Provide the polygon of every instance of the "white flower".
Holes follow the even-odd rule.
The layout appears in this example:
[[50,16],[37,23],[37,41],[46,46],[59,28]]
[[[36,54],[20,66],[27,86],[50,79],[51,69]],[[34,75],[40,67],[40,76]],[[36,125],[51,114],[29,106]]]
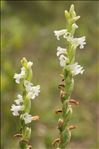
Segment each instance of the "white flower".
[[75,29],[79,28],[78,27],[78,26],[75,22],[73,25],[72,23],[72,28]]
[[59,47],[57,49],[57,54],[56,55],[58,56],[62,54],[67,54],[67,49],[66,49]]
[[28,92],[28,97],[32,99],[33,99],[37,96],[39,95],[40,91],[40,85],[35,86],[34,87],[32,83],[26,80],[25,79],[24,84],[26,88],[27,94]]
[[19,74],[15,73],[14,78],[17,84],[18,83],[19,84],[20,83],[20,79],[24,78],[25,74],[25,68],[23,67],[22,66],[21,71]]
[[33,64],[33,62],[29,61],[27,64],[28,68],[31,68]]
[[67,41],[71,42],[71,43],[75,48],[79,46],[81,50],[83,48],[84,48],[85,43],[86,44],[85,40],[85,36],[79,38],[67,37]]
[[28,96],[32,99],[33,99],[37,96],[39,95],[40,91],[40,85],[36,85],[38,86],[33,86],[31,91],[29,93],[28,91]]
[[22,95],[18,94],[17,96],[17,100],[16,98],[15,102],[18,106],[19,105],[21,105],[19,104],[23,102],[23,99]]
[[25,80],[24,83],[25,88],[26,86],[26,91],[29,92],[33,86],[33,84],[29,81]]
[[19,111],[22,111],[24,108],[24,106],[18,105],[17,106],[13,104],[11,107],[12,114],[15,116],[18,116],[19,115]]
[[23,120],[24,118],[25,124],[26,124],[30,123],[33,119],[33,118],[30,114],[26,113],[22,115]]
[[63,36],[63,37],[67,35],[68,33],[66,29],[61,29],[63,30],[54,31],[55,37],[56,35],[57,40],[60,40],[60,38],[58,37],[62,36]]
[[65,67],[66,63],[70,62],[69,61],[69,60],[66,56],[62,55],[61,54],[59,58],[60,62],[60,66],[62,67]]
[[74,76],[78,74],[83,74],[84,70],[82,66],[81,68],[80,64],[79,66],[78,63],[76,63],[68,65],[69,68],[71,72]]

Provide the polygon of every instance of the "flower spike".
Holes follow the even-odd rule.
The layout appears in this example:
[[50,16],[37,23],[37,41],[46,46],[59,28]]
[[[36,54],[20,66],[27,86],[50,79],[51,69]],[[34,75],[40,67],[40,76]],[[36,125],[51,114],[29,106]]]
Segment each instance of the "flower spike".
[[60,40],[60,36],[61,36],[65,39],[67,44],[66,48],[57,47],[57,52],[56,54],[59,60],[60,64],[60,65],[63,69],[63,74],[61,74],[62,79],[62,83],[58,85],[58,87],[60,90],[60,96],[62,104],[62,108],[55,110],[56,114],[60,113],[61,117],[58,121],[58,127],[60,136],[58,140],[56,139],[53,144],[56,144],[57,142],[58,146],[57,149],[65,149],[67,145],[70,141],[71,137],[71,130],[77,127],[73,125],[69,126],[68,125],[71,118],[72,112],[72,104],[78,105],[79,103],[79,102],[73,99],[71,99],[71,95],[74,85],[74,77],[79,74],[83,74],[84,70],[83,67],[78,64],[75,60],[76,49],[78,48],[83,49],[85,44],[86,44],[85,37],[85,36],[80,37],[78,38],[74,36],[76,29],[78,29],[78,24],[77,26],[76,22],[80,17],[81,16],[77,16],[75,10],[74,11],[74,6],[73,3],[70,7],[69,11],[65,10],[65,15],[67,23],[66,28],[58,31],[54,31],[55,37],[56,35],[57,40]]
[[22,66],[21,71],[19,74],[15,73],[14,78],[16,83],[18,84],[22,84],[23,88],[22,92],[23,92],[22,94],[18,94],[17,97],[16,101],[15,99],[15,104],[12,104],[11,109],[13,115],[15,116],[19,116],[20,121],[21,125],[21,134],[17,133],[19,134],[14,135],[15,138],[19,138],[21,139],[19,143],[21,149],[30,149],[33,147],[27,143],[29,143],[29,141],[31,134],[31,129],[32,128],[28,127],[29,123],[31,123],[33,121],[39,120],[39,116],[33,116],[30,114],[31,106],[31,102],[33,98],[33,100],[39,95],[40,91],[40,85],[33,86],[35,85],[31,83],[32,75],[32,70],[33,62],[29,61],[28,62],[26,58],[23,58],[21,61]]

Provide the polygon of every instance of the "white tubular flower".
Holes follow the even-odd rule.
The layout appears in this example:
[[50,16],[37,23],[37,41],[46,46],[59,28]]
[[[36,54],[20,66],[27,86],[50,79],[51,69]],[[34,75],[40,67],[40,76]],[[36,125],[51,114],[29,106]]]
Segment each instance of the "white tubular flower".
[[80,46],[80,49],[83,49],[85,44],[86,44],[85,40],[85,36],[78,38],[74,38],[74,44],[76,47]]
[[30,114],[26,113],[22,115],[23,120],[24,118],[25,124],[32,123],[30,122],[34,119],[33,118]]
[[24,108],[24,106],[18,105],[17,106],[13,104],[11,107],[12,114],[15,116],[19,116],[19,111],[22,111]]
[[20,79],[22,79],[25,75],[25,68],[23,67],[22,66],[21,71],[18,75],[16,72],[14,76],[15,82],[19,84],[20,83]]
[[25,79],[24,84],[26,88],[27,94],[28,92],[28,97],[32,99],[33,99],[37,96],[39,95],[40,91],[40,85],[35,86],[34,87],[32,83],[26,80]]
[[25,88],[26,86],[26,91],[29,92],[33,86],[33,84],[29,81],[25,80],[24,83]]
[[79,45],[80,49],[83,49],[85,44],[86,44],[85,40],[85,36],[79,38],[67,37],[67,41],[71,42],[74,47],[77,48]]
[[31,68],[33,64],[33,62],[29,61],[27,64],[28,68]]
[[66,49],[59,47],[57,49],[57,54],[55,55],[60,56],[62,54],[67,54],[67,49]]
[[79,28],[78,27],[78,26],[75,22],[73,25],[72,23],[72,28],[75,29]]
[[62,67],[65,67],[66,63],[70,62],[69,61],[69,60],[66,56],[62,55],[61,54],[59,58],[60,62],[60,66]]
[[33,99],[37,96],[39,95],[40,91],[40,85],[36,85],[38,86],[33,86],[31,91],[29,93],[28,91],[28,96],[32,99]]
[[61,29],[63,30],[54,31],[55,37],[56,35],[57,40],[60,40],[60,38],[58,37],[62,36],[63,36],[63,37],[67,35],[68,33],[66,29]]
[[18,106],[19,105],[21,105],[19,104],[23,102],[23,99],[22,95],[18,94],[17,96],[17,100],[16,98],[15,102]]
[[78,74],[83,74],[84,70],[82,66],[81,68],[80,64],[79,66],[78,63],[76,63],[68,65],[69,68],[73,76],[77,75]]

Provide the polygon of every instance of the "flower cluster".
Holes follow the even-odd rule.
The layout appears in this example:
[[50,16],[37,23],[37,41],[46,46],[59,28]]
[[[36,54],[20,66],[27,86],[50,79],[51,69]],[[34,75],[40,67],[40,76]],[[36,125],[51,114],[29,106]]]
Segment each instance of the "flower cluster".
[[15,100],[15,104],[12,104],[11,108],[12,114],[15,116],[19,116],[20,114],[20,117],[23,121],[24,119],[24,123],[27,124],[31,122],[33,118],[32,115],[29,114],[31,106],[29,105],[31,105],[31,101],[29,100],[35,99],[35,97],[39,95],[40,91],[40,85],[37,85],[35,86],[30,82],[31,78],[32,70],[31,68],[33,64],[30,60],[29,63],[24,57],[21,61],[22,65],[21,72],[19,74],[15,73],[14,78],[16,83],[18,84],[22,84],[24,89],[24,91],[23,95],[19,94],[17,95],[17,99]]
[[67,40],[67,43],[71,49],[66,50],[68,49],[66,48],[67,49],[59,47],[57,49],[57,54],[56,54],[59,58],[61,68],[62,67],[64,67],[68,69],[68,71],[69,69],[72,75],[76,75],[80,73],[82,74],[84,70],[82,69],[84,68],[79,65],[77,64],[79,63],[72,64],[72,62],[71,55],[74,59],[74,55],[72,56],[72,53],[75,53],[76,48],[79,47],[80,49],[84,48],[85,43],[86,44],[85,40],[85,36],[79,38],[75,38],[74,35],[75,31],[78,27],[76,23],[75,23],[80,17],[81,16],[76,16],[76,14],[74,10],[74,6],[72,4],[69,12],[67,11],[65,11],[65,15],[68,21],[69,26],[70,24],[69,28],[60,30],[54,31],[55,37],[56,35],[57,40],[60,40],[60,36],[61,36]]
[[66,43],[66,48],[58,47],[57,48],[57,52],[56,54],[59,60],[60,64],[60,65],[63,69],[62,80],[61,84],[59,84],[60,94],[62,104],[62,108],[56,110],[56,114],[60,113],[62,114],[58,121],[58,128],[60,132],[60,137],[54,140],[53,144],[58,144],[58,148],[56,149],[65,149],[71,138],[71,132],[70,130],[75,128],[75,126],[71,125],[72,126],[68,126],[72,113],[72,108],[71,103],[78,105],[78,103],[76,100],[72,99],[69,98],[71,98],[71,94],[74,86],[74,76],[79,74],[83,74],[84,70],[75,60],[76,49],[79,47],[80,49],[84,48],[85,43],[86,44],[85,40],[85,36],[79,37],[81,38],[74,37],[74,34],[78,26],[76,23],[76,21],[81,17],[76,15],[74,8],[74,4],[73,6],[72,4],[69,11],[65,10],[65,15],[67,23],[66,25],[66,29],[65,29],[54,31],[55,37],[56,35],[57,40],[60,40],[60,37],[62,37],[65,39]]
[[31,68],[33,64],[30,60],[29,62],[25,59],[27,58],[23,58],[21,61],[22,66],[21,71],[19,74],[15,73],[14,76],[15,82],[20,85],[21,89],[22,89],[22,93],[17,95],[17,97],[15,101],[14,100],[15,104],[12,104],[11,109],[13,115],[15,116],[19,116],[20,118],[20,134],[13,135],[16,137],[20,136],[20,139],[19,144],[21,149],[28,149],[33,147],[29,144],[29,140],[31,135],[31,128],[27,125],[32,121],[39,120],[39,116],[35,115],[37,116],[33,116],[30,114],[31,106],[31,100],[33,100],[39,95],[40,91],[40,85],[38,85],[34,86],[31,82],[32,76],[32,68]]

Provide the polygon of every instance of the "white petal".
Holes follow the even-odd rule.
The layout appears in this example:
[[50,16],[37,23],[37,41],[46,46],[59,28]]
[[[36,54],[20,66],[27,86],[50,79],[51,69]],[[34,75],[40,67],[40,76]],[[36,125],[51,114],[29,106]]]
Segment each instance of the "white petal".
[[12,114],[15,116],[18,116],[19,115],[19,111],[22,111],[23,110],[23,106],[17,105],[17,106],[13,104],[11,107]]
[[23,67],[22,66],[21,71],[19,74],[15,73],[14,78],[17,84],[18,83],[19,84],[21,79],[24,78],[25,74],[25,68]]
[[19,84],[20,83],[21,75],[16,73],[15,74],[14,76],[15,82]]
[[70,61],[69,60],[66,56],[63,55],[60,55],[59,59],[60,63],[61,68],[62,67],[65,67],[66,63]]
[[33,119],[31,115],[27,113],[26,113],[22,115],[23,120],[24,118],[25,124],[26,124],[30,123],[32,120]]
[[15,102],[18,106],[19,105],[21,105],[19,104],[23,102],[23,99],[22,95],[18,94],[17,96],[17,100],[16,98]]
[[28,94],[29,98],[33,99],[37,96],[39,95],[40,91],[40,85],[36,85],[38,86],[33,86],[31,90],[30,89],[30,93],[29,91]]
[[25,68],[23,66],[21,69],[21,74],[20,72],[22,78],[23,76],[24,78],[25,72]]
[[33,84],[29,81],[25,80],[24,83],[25,88],[26,86],[26,91],[29,92],[32,88]]
[[74,76],[78,74],[83,74],[84,70],[82,66],[81,68],[80,64],[79,66],[78,63],[73,63],[75,64],[68,65],[69,68],[71,72]]
[[57,56],[61,55],[62,54],[67,54],[67,49],[59,47],[57,47]]
[[68,36],[67,39],[67,41],[71,42],[71,43],[75,48],[79,46],[81,50],[83,48],[84,48],[85,43],[86,44],[85,40],[85,36],[79,38],[75,38]]
[[62,36],[67,35],[67,30],[65,29],[60,30],[54,31],[55,37],[56,35],[57,40],[60,40],[60,38],[58,37]]
[[35,97],[39,95],[40,91],[40,85],[34,86],[33,85],[31,82],[25,80],[24,83],[24,84],[26,88],[26,90],[28,94],[28,96],[30,99],[34,99]]
[[29,61],[28,64],[28,68],[31,68],[33,64],[33,62]]

